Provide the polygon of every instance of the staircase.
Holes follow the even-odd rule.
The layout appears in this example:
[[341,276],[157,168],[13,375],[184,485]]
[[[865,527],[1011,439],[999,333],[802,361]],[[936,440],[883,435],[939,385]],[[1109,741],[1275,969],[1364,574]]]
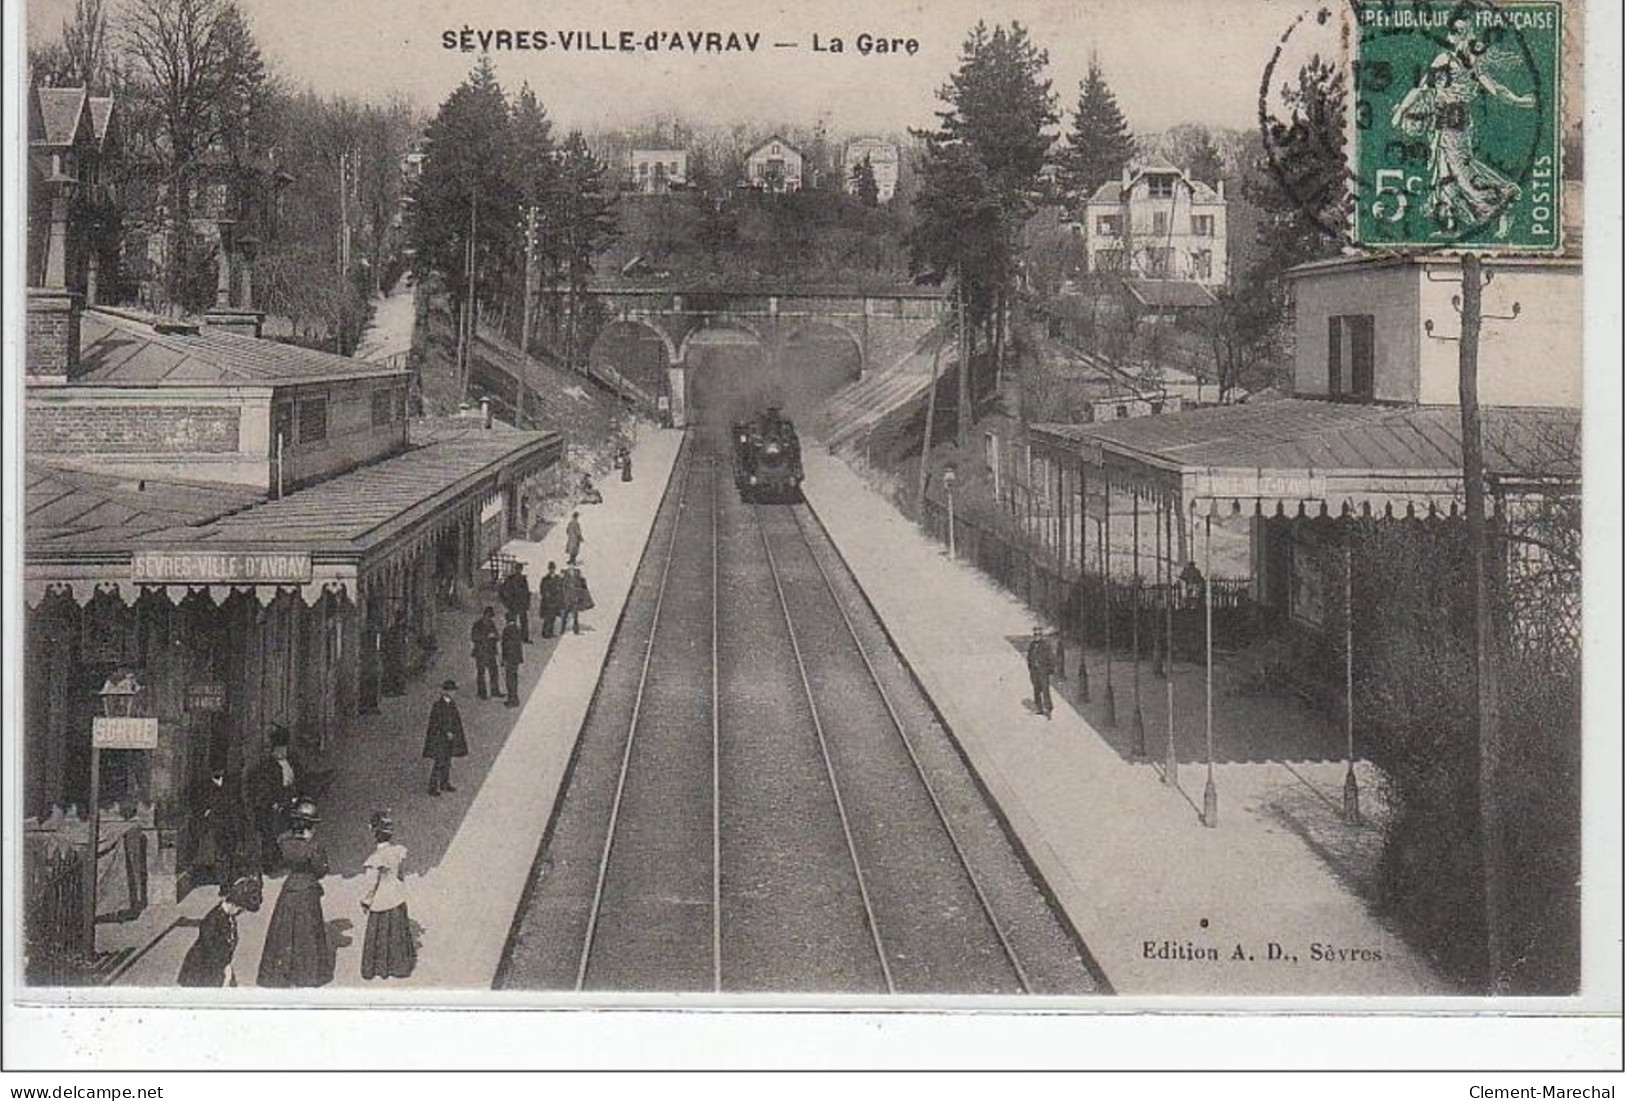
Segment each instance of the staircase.
[[[869,373],[830,396],[820,411],[817,427],[830,450],[855,449],[890,416],[924,398],[930,387],[933,361],[938,345],[947,336],[939,331],[924,337],[911,353],[893,367]],[[955,363],[953,347],[945,347],[937,367],[938,378],[953,370]]]

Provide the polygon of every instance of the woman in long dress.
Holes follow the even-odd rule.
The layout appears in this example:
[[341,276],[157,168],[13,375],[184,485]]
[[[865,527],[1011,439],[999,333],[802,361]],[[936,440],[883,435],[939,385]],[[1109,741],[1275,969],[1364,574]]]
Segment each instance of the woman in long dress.
[[1475,42],[1466,17],[1453,19],[1447,36],[1451,48],[1438,53],[1420,83],[1403,97],[1392,113],[1391,124],[1409,136],[1429,139],[1429,213],[1445,235],[1471,230],[1498,217],[1496,237],[1505,237],[1510,229],[1509,207],[1522,195],[1518,184],[1477,154],[1474,107],[1486,96],[1519,108],[1532,108],[1536,102],[1535,95],[1514,93],[1497,75],[1522,63],[1517,53],[1502,45],[1474,51]]
[[329,943],[321,901],[323,891],[321,880],[329,871],[328,858],[313,833],[319,819],[314,802],[301,799],[290,813],[291,828],[277,839],[280,853],[288,871],[269,923],[257,981],[261,987],[316,987],[330,982],[334,973],[334,955]]
[[367,914],[361,969],[363,979],[408,977],[416,966],[416,951],[411,931],[404,885],[400,874],[408,850],[394,841],[394,824],[387,811],[374,812],[371,825],[376,847],[363,864],[368,887],[360,905]]

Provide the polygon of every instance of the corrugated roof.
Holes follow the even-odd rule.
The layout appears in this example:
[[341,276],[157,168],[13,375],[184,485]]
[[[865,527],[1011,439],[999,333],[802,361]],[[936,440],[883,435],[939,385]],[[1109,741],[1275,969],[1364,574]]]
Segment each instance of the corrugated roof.
[[1214,295],[1202,284],[1188,281],[1170,280],[1123,279],[1124,285],[1135,299],[1147,307],[1176,308],[1209,307],[1217,304]]
[[[1118,453],[1188,469],[1225,469],[1430,472],[1452,475],[1461,468],[1460,410],[1452,405],[1398,408],[1295,398],[1269,402],[1183,411],[1165,415],[1081,425],[1037,425],[1038,430],[1058,438],[1100,445]],[[1489,474],[1505,477],[1579,478],[1580,413],[1570,409],[1487,407],[1483,410],[1485,465]]]
[[41,88],[34,90],[38,106],[38,114],[31,113],[31,126],[29,138],[31,142],[53,145],[70,145],[74,143],[87,97],[86,88]]
[[30,550],[71,544],[81,550],[92,546],[127,547],[131,539],[164,530],[196,526],[263,500],[265,493],[245,486],[143,479],[85,472],[38,461],[29,461],[25,474],[25,539]]
[[178,331],[160,331],[163,321],[95,308],[82,314],[80,383],[128,386],[247,384],[333,380],[403,374],[403,370],[203,326],[176,327]]

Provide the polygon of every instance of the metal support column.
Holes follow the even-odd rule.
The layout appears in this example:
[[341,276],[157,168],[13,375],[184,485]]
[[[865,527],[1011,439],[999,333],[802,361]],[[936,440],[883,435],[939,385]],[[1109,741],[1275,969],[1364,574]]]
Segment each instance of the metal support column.
[[1171,500],[1159,518],[1166,526],[1166,547],[1169,552],[1166,563],[1165,603],[1165,652],[1167,656],[1166,685],[1167,732],[1166,756],[1163,779],[1166,784],[1178,786],[1178,759],[1175,735],[1174,667],[1172,654],[1174,621],[1173,614],[1173,602],[1176,581],[1172,555],[1174,524]]
[[1140,610],[1143,588],[1140,564],[1140,517],[1139,492],[1137,486],[1133,494],[1133,523],[1132,552],[1133,574],[1132,582],[1133,601],[1131,613],[1132,671],[1132,687],[1134,710],[1132,723],[1134,736],[1133,749],[1135,757],[1144,758],[1147,754],[1146,736],[1141,695],[1141,679]]
[[1112,673],[1113,660],[1111,554],[1111,531],[1110,527],[1111,507],[1111,489],[1109,476],[1103,472],[1103,517],[1101,530],[1100,553],[1102,564],[1102,579],[1105,653],[1105,724],[1114,729],[1117,725],[1117,715]]
[[1204,826],[1214,829],[1217,825],[1218,801],[1213,772],[1213,638],[1212,597],[1213,587],[1211,533],[1212,519],[1209,514],[1205,518],[1205,541],[1204,556],[1206,569],[1204,583],[1206,664],[1206,716],[1205,720],[1206,782],[1204,788],[1202,820]]
[[1351,825],[1361,822],[1358,786],[1354,770],[1354,729],[1352,591],[1352,528],[1345,527],[1345,560],[1344,613],[1345,641],[1345,703],[1347,767],[1344,784],[1344,817]]

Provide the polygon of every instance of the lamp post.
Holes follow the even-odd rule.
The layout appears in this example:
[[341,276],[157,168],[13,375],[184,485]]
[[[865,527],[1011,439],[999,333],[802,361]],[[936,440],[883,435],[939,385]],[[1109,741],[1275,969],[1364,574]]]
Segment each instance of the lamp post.
[[957,470],[955,464],[949,463],[943,473],[943,482],[946,490],[948,517],[948,546],[950,559],[957,559],[955,523],[954,488],[957,482]]
[[93,719],[88,804],[88,825],[85,875],[86,895],[83,917],[83,941],[88,959],[95,959],[95,922],[97,907],[97,863],[100,827],[100,759],[103,748],[156,748],[157,719],[135,717],[136,700],[144,689],[132,672],[120,671],[110,676],[98,692],[104,714]]

